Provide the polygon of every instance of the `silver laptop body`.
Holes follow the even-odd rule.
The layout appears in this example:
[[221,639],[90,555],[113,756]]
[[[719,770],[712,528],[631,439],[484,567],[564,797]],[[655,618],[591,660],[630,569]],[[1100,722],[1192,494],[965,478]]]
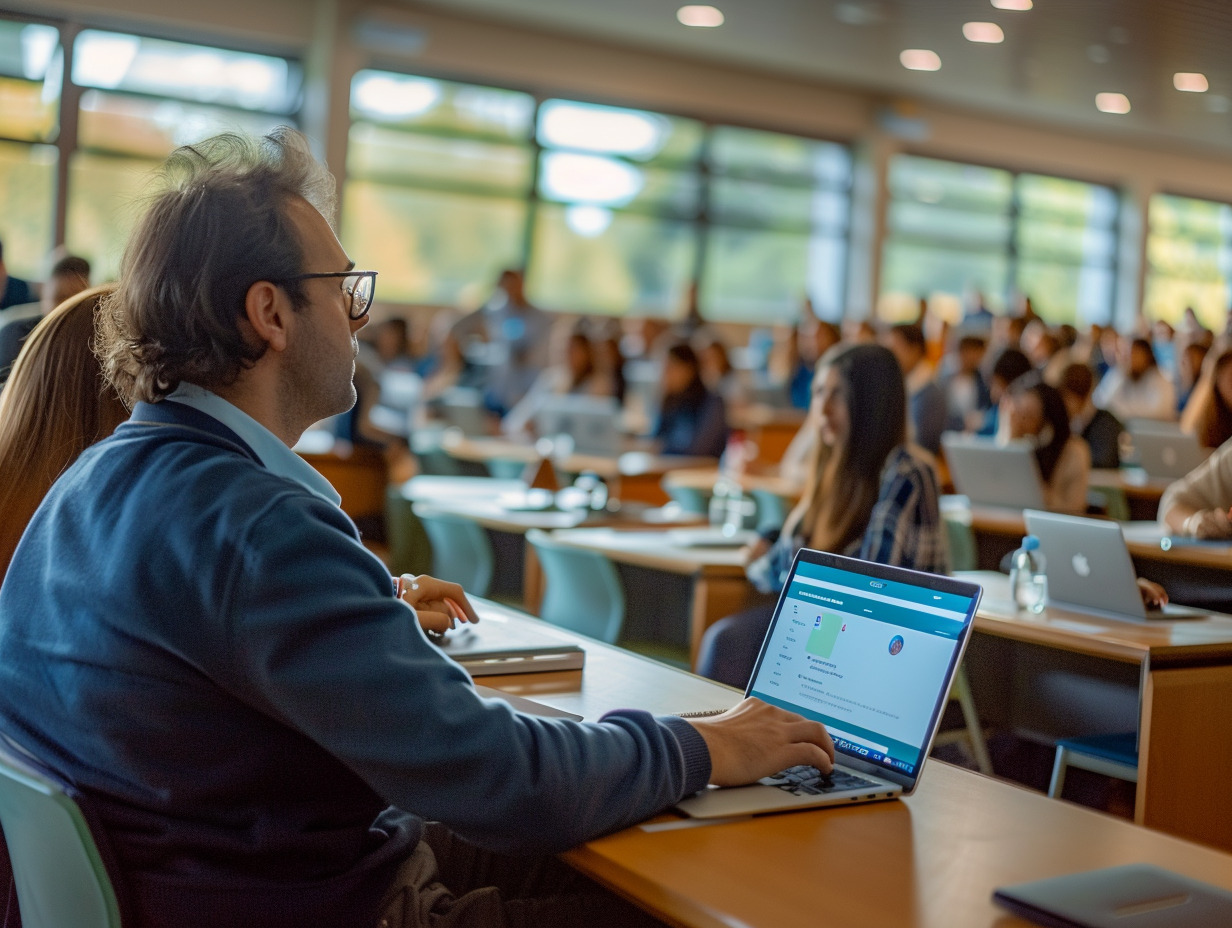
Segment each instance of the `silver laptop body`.
[[942,434],[942,443],[947,464],[956,490],[969,498],[973,504],[1015,508],[1044,508],[1042,481],[1031,444],[1019,441],[999,445],[989,438],[964,435],[955,431]]
[[981,592],[980,586],[951,578],[896,568],[801,548],[778,602],[745,694],[826,724],[836,747],[834,782],[820,791],[800,783],[799,767],[739,788],[708,788],[681,801],[676,808],[694,818],[716,818],[895,798],[913,792],[948,700],[950,687],[968,641]]
[[573,439],[573,451],[583,454],[614,456],[620,453],[622,444],[621,411],[618,403],[614,398],[579,395],[557,395],[545,397],[535,415],[535,428],[538,435],[548,437],[567,435]]
[[1209,452],[1201,447],[1195,435],[1183,432],[1175,424],[1136,421],[1129,426],[1139,465],[1152,477],[1175,479],[1185,476],[1205,460]]
[[1147,609],[1138,590],[1134,566],[1119,523],[1107,520],[1091,519],[1032,510],[1027,510],[1024,515],[1028,532],[1038,537],[1045,560],[1049,601],[1058,606],[1114,619],[1141,621],[1152,619],[1194,618],[1207,614],[1200,610],[1169,604],[1159,610]]

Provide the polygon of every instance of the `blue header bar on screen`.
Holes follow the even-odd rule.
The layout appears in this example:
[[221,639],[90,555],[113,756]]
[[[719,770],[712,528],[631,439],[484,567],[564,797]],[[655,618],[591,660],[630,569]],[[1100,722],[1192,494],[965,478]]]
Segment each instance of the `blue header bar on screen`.
[[923,620],[933,630],[955,635],[965,620],[971,607],[972,597],[872,577],[863,574],[800,561],[797,566],[789,594],[807,600],[842,605],[837,598],[852,606],[859,603],[874,606],[888,618],[893,618],[899,608],[914,620],[906,624],[917,625]]

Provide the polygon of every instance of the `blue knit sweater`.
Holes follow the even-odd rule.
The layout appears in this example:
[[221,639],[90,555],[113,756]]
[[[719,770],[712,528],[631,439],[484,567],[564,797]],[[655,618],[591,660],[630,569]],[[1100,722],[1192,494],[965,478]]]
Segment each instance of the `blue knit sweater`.
[[500,702],[477,698],[466,674],[427,641],[410,612],[392,597],[389,573],[361,544],[347,516],[298,484],[267,471],[239,437],[202,412],[171,402],[139,406],[112,437],[89,449],[53,487],[22,539],[0,592],[0,730],[81,792],[116,861],[126,924],[189,927],[373,926],[382,894],[428,820],[440,820],[474,843],[505,852],[553,852],[640,820],[706,784],[710,760],[700,736],[684,721],[621,710],[594,724],[521,716]]

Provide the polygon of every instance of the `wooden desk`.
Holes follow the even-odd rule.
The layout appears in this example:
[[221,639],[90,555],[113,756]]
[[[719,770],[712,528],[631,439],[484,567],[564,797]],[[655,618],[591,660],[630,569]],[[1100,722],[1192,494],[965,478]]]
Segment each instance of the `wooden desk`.
[[[746,473],[739,480],[744,491],[762,490],[790,500],[798,499],[802,490],[798,482],[773,474],[762,474]],[[716,466],[705,468],[686,468],[673,470],[664,476],[663,481],[666,486],[676,486],[710,492],[719,477],[719,470]]]
[[[1016,700],[1019,721],[1023,719],[1023,707],[1048,688],[1063,692],[1055,683],[1060,675],[1136,683],[1139,774],[1134,821],[1166,832],[1232,850],[1232,806],[1221,776],[1212,777],[1212,771],[1232,768],[1232,636],[1232,615],[1145,623],[1111,620],[1050,606],[1041,617],[1016,611],[1009,598],[1008,578],[998,573],[976,572],[959,575],[980,583],[986,590],[975,624],[976,634],[1084,657],[1084,661],[1051,661],[1040,649],[985,649],[994,666],[981,668],[979,641],[968,652],[968,668],[982,716],[996,718],[998,700]],[[1044,733],[1055,737],[1088,733],[1065,726],[1084,726],[1079,705],[1069,704],[1047,713]],[[1081,692],[1085,684],[1078,682],[1072,691]]]
[[[713,458],[654,454],[643,450],[629,450],[615,457],[584,454],[571,454],[562,458],[553,458],[554,467],[569,473],[592,471],[606,481],[613,496],[619,499],[661,505],[669,501],[660,484],[663,476],[673,469],[712,466],[716,463]],[[509,460],[527,463],[539,460],[542,456],[534,444],[503,438],[476,438],[463,436],[460,432],[449,431],[443,436],[441,446],[450,455],[460,460],[485,463],[492,460]]]
[[1131,519],[1145,520],[1157,518],[1160,498],[1173,481],[1171,479],[1150,477],[1140,468],[1122,468],[1118,469],[1093,469],[1090,474],[1089,485],[1092,489],[1112,489],[1123,493],[1129,505]]
[[[1232,857],[936,761],[929,761],[915,794],[901,801],[758,817],[729,823],[649,831],[637,826],[571,850],[562,856],[570,864],[676,928],[814,928],[819,924],[843,928],[1028,928],[1028,924],[993,905],[990,894],[998,886],[1124,863],[1150,862],[1232,890]],[[729,706],[740,697],[736,691],[596,642],[585,641],[587,668],[580,672],[485,678],[483,682],[592,719],[622,705],[663,713]],[[494,604],[478,603],[484,619],[534,623]],[[684,821],[668,812],[655,823]],[[578,638],[552,628],[564,641]]]
[[631,564],[692,578],[692,598],[689,622],[690,655],[695,663],[702,636],[712,623],[745,607],[754,592],[745,575],[740,548],[687,547],[676,544],[663,532],[618,531],[602,528],[580,528],[555,532],[553,536],[559,542],[600,552],[616,563]]

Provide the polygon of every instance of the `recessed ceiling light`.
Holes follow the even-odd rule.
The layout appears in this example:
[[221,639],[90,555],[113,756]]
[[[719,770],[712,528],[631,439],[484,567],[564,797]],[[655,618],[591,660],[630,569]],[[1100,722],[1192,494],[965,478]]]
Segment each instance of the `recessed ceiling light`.
[[934,51],[923,49],[907,49],[900,54],[900,62],[906,69],[924,71],[938,71],[941,67],[941,61],[938,55]]
[[1208,81],[1204,74],[1193,72],[1179,72],[1174,74],[1174,87],[1179,91],[1203,93],[1209,89]]
[[707,5],[686,5],[677,10],[677,20],[685,26],[711,28],[721,26],[725,20],[723,13],[715,7]]
[[991,5],[995,8],[1003,10],[1022,11],[1031,10],[1033,5],[1032,0],[991,0]]
[[966,39],[975,43],[996,44],[1004,42],[1004,33],[1000,26],[995,23],[987,22],[968,22],[963,25],[963,34]]
[[1126,94],[1106,92],[1096,94],[1096,106],[1101,112],[1113,114],[1125,114],[1130,112],[1130,102]]

